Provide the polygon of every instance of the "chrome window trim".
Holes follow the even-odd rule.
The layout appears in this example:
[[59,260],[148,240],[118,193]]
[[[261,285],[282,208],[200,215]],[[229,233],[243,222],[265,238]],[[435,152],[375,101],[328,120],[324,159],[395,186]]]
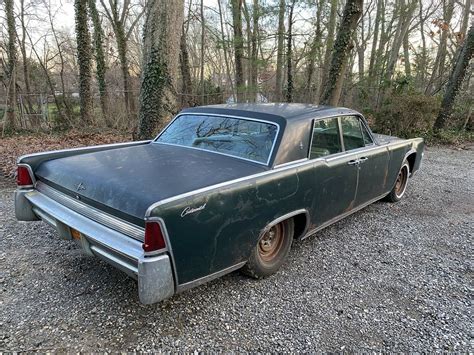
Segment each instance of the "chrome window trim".
[[81,202],[55,189],[40,181],[36,185],[36,190],[41,193],[75,212],[84,216],[94,221],[124,234],[143,243],[144,237],[144,228],[135,225]]
[[310,134],[311,134],[309,147],[308,148],[307,158],[305,159],[312,160],[323,158],[326,158],[324,157],[320,157],[312,159],[311,158],[311,149],[313,141],[314,136],[313,134],[315,125],[317,121],[321,121],[322,120],[336,118],[337,120],[337,127],[339,134],[339,138],[341,146],[342,151],[340,152],[328,155],[329,156],[336,154],[339,154],[344,152],[344,148],[342,140],[341,132],[340,127],[339,116],[335,115],[336,116],[330,116],[318,118],[313,119],[311,130]]
[[[204,151],[223,155],[243,160],[248,161],[262,165],[269,166],[273,155],[277,140],[278,140],[280,132],[280,126],[278,123],[266,120],[246,117],[234,115],[230,115],[207,113],[181,113],[176,115],[174,119],[170,121],[160,133],[152,141],[152,143],[156,143],[182,147]],[[205,116],[223,117],[227,118],[240,119],[249,121],[260,122],[269,124],[273,125],[277,127],[277,129],[268,158],[266,162],[261,162],[254,160],[220,152],[216,151],[208,150],[200,148],[187,146],[172,143],[160,142],[156,142],[160,137],[175,120],[184,115]]]

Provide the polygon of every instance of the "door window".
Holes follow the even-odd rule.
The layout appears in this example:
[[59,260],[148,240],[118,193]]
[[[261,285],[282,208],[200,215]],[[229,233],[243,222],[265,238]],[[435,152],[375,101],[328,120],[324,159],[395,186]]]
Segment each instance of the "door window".
[[341,119],[341,124],[344,144],[345,150],[350,150],[360,148],[365,146],[365,138],[363,135],[360,122],[358,118],[354,116],[342,116]]
[[332,154],[338,153],[342,151],[340,137],[338,127],[337,118],[327,118],[329,119],[316,120],[314,123],[312,135],[312,143],[310,149],[310,159],[313,159],[326,156]]

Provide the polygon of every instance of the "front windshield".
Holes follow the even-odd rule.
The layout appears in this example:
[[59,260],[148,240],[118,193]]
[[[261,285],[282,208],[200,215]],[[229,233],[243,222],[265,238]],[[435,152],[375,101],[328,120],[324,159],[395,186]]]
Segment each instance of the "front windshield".
[[272,123],[236,118],[191,114],[185,114],[176,118],[161,134],[154,142],[164,143],[197,148],[221,153],[262,163],[268,164],[274,142],[276,138],[277,130],[277,126]]

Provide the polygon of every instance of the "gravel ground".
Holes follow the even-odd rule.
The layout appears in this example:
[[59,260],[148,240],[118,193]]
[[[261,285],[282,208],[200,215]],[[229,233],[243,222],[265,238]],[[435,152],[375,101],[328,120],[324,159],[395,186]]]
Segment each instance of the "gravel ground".
[[249,279],[236,272],[152,306],[139,305],[135,281],[97,259],[84,256],[75,244],[57,239],[55,230],[42,223],[17,223],[14,218],[11,182],[0,182],[0,350],[29,351],[112,351],[116,350],[207,351],[340,351],[474,351],[474,333],[472,320],[474,205],[473,152],[431,148],[426,151],[423,168],[411,182],[405,197],[399,204],[376,203],[307,239],[294,245],[288,261],[278,274],[261,281]]

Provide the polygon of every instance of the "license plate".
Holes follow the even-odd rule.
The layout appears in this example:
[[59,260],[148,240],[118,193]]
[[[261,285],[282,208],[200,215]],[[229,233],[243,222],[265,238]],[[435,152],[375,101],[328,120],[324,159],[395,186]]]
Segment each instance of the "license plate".
[[70,232],[73,239],[77,240],[81,240],[81,233],[78,231],[72,228],[70,228]]

